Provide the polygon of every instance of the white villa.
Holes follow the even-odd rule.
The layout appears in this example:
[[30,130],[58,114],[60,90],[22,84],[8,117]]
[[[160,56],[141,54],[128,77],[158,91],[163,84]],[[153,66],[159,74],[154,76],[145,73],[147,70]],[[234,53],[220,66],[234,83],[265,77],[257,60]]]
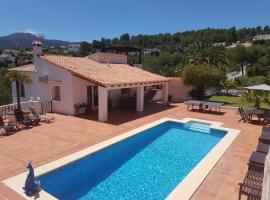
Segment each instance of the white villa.
[[[144,98],[147,91],[145,88],[149,86],[159,85],[162,89],[162,102],[165,104],[168,100],[168,85],[169,79],[143,70],[139,68],[131,66],[127,64],[127,56],[122,54],[103,53],[99,52],[86,57],[74,57],[54,55],[44,55],[42,52],[42,43],[38,41],[33,41],[34,59],[35,63],[11,69],[16,70],[28,74],[32,81],[21,85],[21,91],[22,101],[27,101],[33,98],[38,98],[42,101],[52,101],[52,107],[54,112],[71,115],[75,115],[75,105],[79,103],[87,103],[93,110],[98,108],[98,120],[104,122],[108,120],[108,98],[113,107],[118,105],[122,89],[131,88],[136,94],[136,110],[140,112],[144,110]],[[16,93],[15,84],[13,83],[12,87],[13,101],[16,102]]]
[[79,52],[80,48],[80,44],[68,44],[67,47],[69,52],[75,52],[75,53]]

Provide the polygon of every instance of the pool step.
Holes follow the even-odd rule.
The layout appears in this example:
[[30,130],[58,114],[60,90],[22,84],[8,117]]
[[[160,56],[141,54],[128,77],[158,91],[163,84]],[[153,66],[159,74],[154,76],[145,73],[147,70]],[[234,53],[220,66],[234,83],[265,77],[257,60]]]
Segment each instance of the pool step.
[[183,127],[187,128],[189,130],[197,131],[207,133],[211,132],[210,131],[210,127],[205,125],[199,124],[188,124]]

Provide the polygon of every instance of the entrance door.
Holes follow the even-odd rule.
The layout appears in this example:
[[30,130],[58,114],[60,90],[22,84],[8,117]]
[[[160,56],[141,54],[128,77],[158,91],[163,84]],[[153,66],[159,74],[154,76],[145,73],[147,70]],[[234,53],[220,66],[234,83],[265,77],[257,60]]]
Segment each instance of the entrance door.
[[94,86],[92,87],[93,89],[93,105],[94,107],[98,107],[98,86]]
[[90,108],[92,108],[93,109],[98,107],[98,86],[87,86],[87,103],[89,104]]
[[92,86],[87,86],[87,104],[88,104],[90,108],[93,108],[92,93]]

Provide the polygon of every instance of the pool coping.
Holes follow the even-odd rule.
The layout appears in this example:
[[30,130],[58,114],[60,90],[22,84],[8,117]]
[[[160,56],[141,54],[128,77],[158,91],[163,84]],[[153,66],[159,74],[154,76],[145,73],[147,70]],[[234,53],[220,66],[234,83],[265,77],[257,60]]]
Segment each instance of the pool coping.
[[[205,120],[194,118],[185,118],[181,120],[170,118],[163,118],[134,129],[109,139],[97,144],[91,146],[87,148],[53,161],[43,165],[35,168],[35,174],[37,177],[43,175],[63,166],[75,161],[97,151],[121,141],[137,134],[143,131],[165,122],[170,121],[185,123],[192,121],[202,122],[211,124],[210,128],[227,131],[227,133],[217,144],[190,172],[174,189],[167,197],[166,199],[171,200],[181,199],[182,200],[189,200],[219,160],[229,147],[240,132],[240,130],[221,127],[223,123]],[[30,197],[26,196],[22,189],[24,185],[28,172],[28,171],[22,173],[7,179],[2,182],[15,191],[23,197],[30,200],[37,198],[35,197]],[[43,190],[41,190],[38,195],[38,199],[43,200],[55,200],[58,199]]]

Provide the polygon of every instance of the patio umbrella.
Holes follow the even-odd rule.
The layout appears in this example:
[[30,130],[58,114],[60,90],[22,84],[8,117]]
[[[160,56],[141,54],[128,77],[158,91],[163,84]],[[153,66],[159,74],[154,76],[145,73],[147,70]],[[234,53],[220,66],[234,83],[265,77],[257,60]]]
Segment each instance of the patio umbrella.
[[256,85],[248,87],[245,87],[245,89],[252,90],[267,91],[269,91],[270,93],[270,86],[266,84],[259,84],[261,85]]

